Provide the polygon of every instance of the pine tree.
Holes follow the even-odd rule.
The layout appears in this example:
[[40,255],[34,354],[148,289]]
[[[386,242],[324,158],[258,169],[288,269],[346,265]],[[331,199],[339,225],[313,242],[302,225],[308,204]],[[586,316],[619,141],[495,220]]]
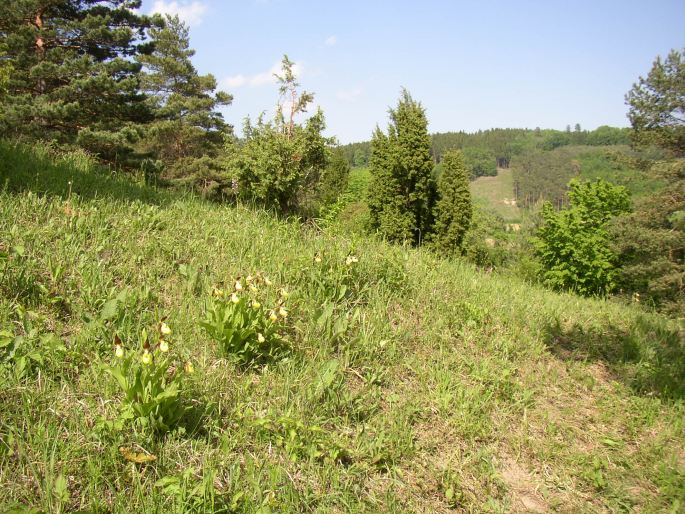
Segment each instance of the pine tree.
[[231,127],[225,123],[218,107],[231,104],[232,98],[228,93],[216,91],[217,81],[211,74],[200,76],[190,60],[195,52],[190,47],[188,28],[177,16],[167,16],[163,24],[150,30],[150,36],[154,45],[153,53],[138,56],[136,60],[144,66],[144,72],[141,76],[141,86],[144,92],[149,95],[148,102],[155,119],[147,128],[142,149],[160,160],[164,167],[164,177],[191,184],[199,188],[206,194],[217,194],[226,184],[221,169],[216,160],[223,144],[225,134],[231,132]]
[[685,157],[685,49],[682,51],[672,50],[666,58],[657,57],[649,73],[646,78],[640,77],[638,81],[626,95],[625,99],[629,107],[628,117],[633,128],[633,140],[640,145],[655,145],[671,152],[674,156]]
[[0,32],[5,40],[13,67],[6,94],[0,106],[0,131],[6,135],[20,135],[65,143],[76,143],[107,159],[119,160],[139,134],[140,124],[150,120],[150,114],[144,103],[145,97],[139,91],[138,73],[141,66],[130,57],[149,50],[149,44],[143,40],[151,19],[134,13],[131,9],[140,7],[141,1],[123,0],[5,0],[0,7]]
[[5,44],[0,44],[0,100],[6,92],[9,81],[10,74],[13,68],[10,60],[7,54],[7,48]]
[[469,174],[461,151],[451,151],[444,154],[442,162],[443,170],[438,183],[438,200],[435,206],[435,214],[434,231],[431,244],[437,251],[448,255],[461,253],[465,236],[469,228],[472,216],[472,204],[469,186]]
[[432,219],[431,204],[433,185],[431,176],[433,164],[430,152],[431,144],[427,129],[427,119],[423,107],[413,99],[407,90],[403,89],[397,107],[390,110],[390,122],[387,136],[377,129],[372,138],[370,165],[372,176],[369,203],[372,227],[389,240],[398,242],[407,241],[417,244],[430,233]]

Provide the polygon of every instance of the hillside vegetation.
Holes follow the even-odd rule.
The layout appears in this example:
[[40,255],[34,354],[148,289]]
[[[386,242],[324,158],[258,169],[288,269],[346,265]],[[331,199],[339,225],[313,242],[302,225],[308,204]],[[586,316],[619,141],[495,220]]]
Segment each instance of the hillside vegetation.
[[471,191],[474,197],[481,200],[494,212],[500,216],[505,222],[512,223],[521,223],[521,213],[516,203],[516,199],[514,193],[512,169],[499,168],[496,176],[490,177],[482,176],[471,182]]
[[[408,249],[353,235],[341,236],[242,205],[219,205],[134,184],[96,167],[83,155],[61,154],[0,143],[0,245],[0,511],[24,506],[22,512],[483,512],[610,511],[679,512],[685,504],[685,353],[681,327],[639,307],[551,292],[513,277],[482,273],[466,262],[440,259],[421,249]],[[163,435],[119,421],[124,395],[106,366],[115,362],[116,336],[127,351],[138,351],[144,329],[182,355],[188,371],[181,399],[183,413],[176,428]],[[233,291],[235,279],[259,272],[270,278],[264,292],[272,302],[278,288],[287,290],[279,351],[251,366],[227,358],[201,324],[222,289]]]

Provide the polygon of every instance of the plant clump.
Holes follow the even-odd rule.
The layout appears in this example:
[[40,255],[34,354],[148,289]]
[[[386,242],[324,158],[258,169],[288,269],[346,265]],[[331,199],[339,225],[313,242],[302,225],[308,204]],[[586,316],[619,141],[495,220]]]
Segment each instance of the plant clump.
[[287,345],[283,334],[287,326],[286,321],[289,315],[286,304],[289,293],[283,288],[276,290],[269,278],[261,273],[237,277],[231,290],[216,286],[207,304],[205,319],[201,321],[201,325],[210,337],[218,343],[222,354],[236,361],[238,365],[247,366],[259,365],[278,358],[287,353]]

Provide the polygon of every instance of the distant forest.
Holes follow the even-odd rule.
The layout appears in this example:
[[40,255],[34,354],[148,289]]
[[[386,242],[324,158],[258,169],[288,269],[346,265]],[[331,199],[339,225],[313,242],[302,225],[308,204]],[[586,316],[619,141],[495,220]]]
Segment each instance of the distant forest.
[[[470,133],[462,131],[431,134],[431,155],[436,163],[440,163],[443,154],[450,149],[463,149],[468,162],[470,150],[472,157],[477,155],[479,159],[485,158],[492,160],[492,166],[483,167],[482,169],[508,168],[513,157],[530,150],[553,150],[559,147],[573,145],[601,146],[616,145],[626,145],[630,143],[630,129],[602,126],[592,131],[582,130],[578,123],[573,129],[569,126],[563,131],[548,129],[519,129],[513,128],[484,130]],[[368,165],[370,154],[370,140],[341,146],[343,152],[350,165],[359,167]],[[478,173],[474,176],[486,175],[491,173]]]

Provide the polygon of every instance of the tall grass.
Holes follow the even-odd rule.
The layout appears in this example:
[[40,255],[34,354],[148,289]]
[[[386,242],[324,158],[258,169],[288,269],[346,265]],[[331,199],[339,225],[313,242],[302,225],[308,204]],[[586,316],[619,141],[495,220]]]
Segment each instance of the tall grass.
[[[677,325],[640,308],[552,293],[510,277],[481,273],[465,262],[441,260],[421,250],[394,247],[361,236],[314,230],[253,209],[215,205],[150,189],[99,170],[89,161],[1,144],[3,188],[0,203],[0,511],[23,506],[51,512],[244,512],[651,511],[678,511],[685,493],[683,342]],[[101,369],[115,360],[114,335],[130,346],[138,342],[143,329],[152,334],[162,318],[171,329],[173,346],[195,365],[184,386],[184,419],[163,436],[118,422],[123,397],[115,380]],[[202,326],[215,289],[234,289],[236,279],[260,270],[288,294],[287,325],[280,335],[288,344],[289,352],[249,369],[235,364]],[[130,462],[120,448],[140,455],[147,463]]]

